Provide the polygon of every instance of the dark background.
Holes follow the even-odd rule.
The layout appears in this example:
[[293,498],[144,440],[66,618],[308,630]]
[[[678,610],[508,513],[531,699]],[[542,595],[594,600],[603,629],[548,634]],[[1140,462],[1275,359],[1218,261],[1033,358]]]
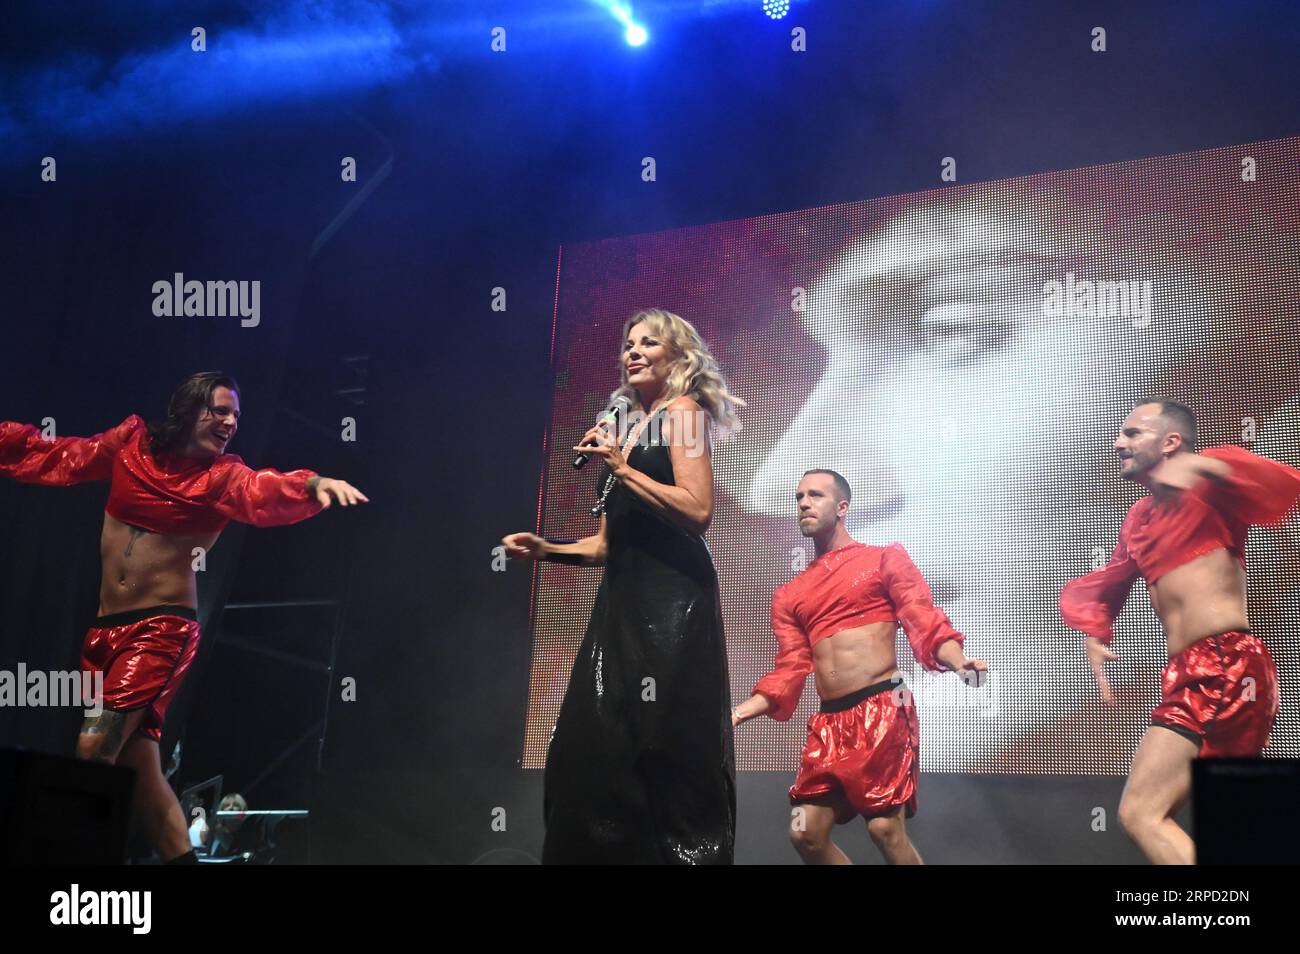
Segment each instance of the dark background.
[[[541,855],[540,773],[519,770],[530,652],[528,571],[492,572],[492,549],[505,532],[533,528],[551,383],[548,361],[560,244],[940,187],[940,159],[955,156],[962,183],[1294,135],[1300,125],[1299,11],[1290,3],[796,3],[786,21],[769,22],[755,3],[637,3],[651,43],[632,50],[607,12],[580,0],[565,3],[289,3],[270,13],[252,2],[8,5],[0,48],[0,315],[0,420],[56,419],[60,434],[95,434],[133,413],[158,417],[172,388],[193,370],[226,369],[243,384],[243,425],[232,449],[254,466],[307,467],[357,483],[374,503],[286,529],[227,531],[201,579],[204,651],[168,731],[185,731],[183,780],[220,773],[256,807],[310,807],[312,861],[511,862]],[[71,669],[97,601],[97,534],[106,486],[52,489],[0,483],[0,668]],[[1113,816],[1122,779],[926,776],[913,837],[929,861],[1136,861]],[[181,271],[189,278],[262,281],[262,325],[243,329],[235,319],[153,317],[151,284]],[[785,774],[742,774],[738,861],[796,861],[785,839]],[[0,744],[70,752],[79,714],[0,708]],[[355,678],[357,701],[332,700],[325,745],[317,743],[329,678],[320,670],[337,635],[336,679]],[[223,611],[227,602],[334,601],[338,606]],[[859,861],[876,859],[859,825],[844,842]],[[808,53],[790,52],[789,29],[808,29]],[[191,27],[207,28],[208,53],[189,51]],[[340,182],[341,157],[357,158],[358,182]],[[489,51],[491,27],[507,28],[507,52]],[[1108,53],[1090,52],[1092,27],[1106,27]],[[357,418],[357,443],[339,440],[342,416]],[[658,182],[641,182],[641,157],[657,158]],[[43,156],[58,160],[57,183],[40,181]],[[1091,831],[1094,806],[1108,811],[1108,832]],[[507,311],[490,308],[496,286],[507,289]],[[505,809],[506,831],[491,828],[495,808]]]

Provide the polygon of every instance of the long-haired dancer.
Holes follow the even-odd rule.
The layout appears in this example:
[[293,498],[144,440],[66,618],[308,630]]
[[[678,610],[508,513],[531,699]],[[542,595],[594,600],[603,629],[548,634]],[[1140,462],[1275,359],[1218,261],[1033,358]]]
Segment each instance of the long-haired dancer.
[[83,723],[76,749],[79,758],[129,766],[137,772],[132,809],[164,862],[195,862],[182,809],[162,773],[159,746],[165,714],[196,653],[200,634],[197,618],[197,584],[191,561],[194,547],[210,550],[230,519],[262,527],[296,523],[337,502],[345,507],[368,499],[345,481],[321,477],[312,471],[253,470],[224,449],[238,430],[241,411],[238,384],[222,372],[203,372],[191,376],[171,394],[166,420],[153,427],[134,414],[112,429],[90,438],[62,437],[47,441],[34,426],[0,421],[0,474],[21,482],[60,487],[99,480],[111,483],[101,535],[101,581],[98,617],[86,635],[80,666],[85,673],[103,673],[102,712]]

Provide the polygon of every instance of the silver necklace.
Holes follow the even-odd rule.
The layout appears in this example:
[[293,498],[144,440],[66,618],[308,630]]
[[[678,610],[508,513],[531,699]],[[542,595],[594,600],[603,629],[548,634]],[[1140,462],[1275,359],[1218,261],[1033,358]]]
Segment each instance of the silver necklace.
[[[607,475],[597,502],[590,510],[590,516],[599,518],[605,512],[607,499],[617,481],[611,469]],[[622,448],[622,452],[626,458],[629,454],[628,449],[636,441],[649,425],[648,418],[645,425],[634,435],[630,432],[627,441]]]

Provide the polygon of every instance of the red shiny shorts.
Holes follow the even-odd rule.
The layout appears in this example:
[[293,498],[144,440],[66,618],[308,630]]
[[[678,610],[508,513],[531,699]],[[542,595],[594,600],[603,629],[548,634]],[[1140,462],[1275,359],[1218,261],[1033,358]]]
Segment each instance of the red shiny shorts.
[[1254,757],[1262,753],[1279,710],[1276,667],[1267,649],[1256,636],[1248,632],[1231,632],[1201,639],[1170,659],[1162,674],[1162,703],[1152,712],[1152,722],[1182,734],[1198,744],[1200,757]]
[[840,793],[857,814],[868,818],[893,812],[899,805],[905,805],[906,818],[915,815],[917,806],[916,792],[919,767],[919,724],[910,693],[901,682],[885,681],[836,700],[823,700],[821,710],[808,721],[809,735],[802,752],[800,768],[789,794],[792,804]]
[[87,633],[82,652],[81,667],[84,672],[103,672],[103,707],[117,711],[145,710],[136,732],[159,742],[167,708],[182,683],[198,647],[200,629],[194,611],[188,607],[158,606],[97,618]]

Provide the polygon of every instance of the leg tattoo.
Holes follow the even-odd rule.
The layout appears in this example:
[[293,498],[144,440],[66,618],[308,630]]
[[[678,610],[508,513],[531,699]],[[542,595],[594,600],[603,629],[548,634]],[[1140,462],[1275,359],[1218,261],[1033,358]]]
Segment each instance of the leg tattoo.
[[86,756],[90,761],[112,763],[116,758],[123,744],[125,730],[130,714],[123,712],[105,709],[100,715],[87,718],[82,725],[82,735],[91,739],[90,755]]

